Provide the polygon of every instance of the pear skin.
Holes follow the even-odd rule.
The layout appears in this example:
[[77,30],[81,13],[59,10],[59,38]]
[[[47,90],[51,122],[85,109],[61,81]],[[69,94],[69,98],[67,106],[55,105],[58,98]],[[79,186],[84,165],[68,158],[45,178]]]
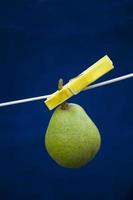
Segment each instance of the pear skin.
[[49,155],[51,156],[53,160],[61,166],[68,168],[79,168],[85,165],[95,157],[100,148],[101,143],[101,139],[99,131],[95,124],[93,122],[81,106],[77,105],[78,104],[69,103],[66,108],[67,109],[63,109],[61,105],[55,110],[52,116],[47,129],[45,137],[45,145]]

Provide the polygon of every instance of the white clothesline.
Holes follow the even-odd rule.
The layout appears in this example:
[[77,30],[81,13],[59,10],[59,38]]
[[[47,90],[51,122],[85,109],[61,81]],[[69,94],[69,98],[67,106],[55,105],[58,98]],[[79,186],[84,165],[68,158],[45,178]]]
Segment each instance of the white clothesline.
[[[92,89],[103,86],[114,83],[120,81],[130,78],[133,78],[133,73],[132,73],[130,74],[129,74],[119,77],[109,80],[99,83],[91,85],[87,87],[82,91],[85,91],[91,89]],[[8,102],[2,103],[0,103],[0,107],[8,106],[22,103],[30,102],[40,100],[45,99],[51,96],[53,94],[51,94],[47,95],[41,96],[29,98],[18,100]]]

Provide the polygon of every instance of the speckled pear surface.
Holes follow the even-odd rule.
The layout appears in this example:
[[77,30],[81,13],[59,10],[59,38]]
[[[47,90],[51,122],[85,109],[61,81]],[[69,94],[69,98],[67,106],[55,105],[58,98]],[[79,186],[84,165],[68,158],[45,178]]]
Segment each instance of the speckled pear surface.
[[60,165],[64,167],[71,168],[78,168],[83,166],[88,163],[88,162],[94,158],[100,147],[101,139],[99,132],[96,126],[89,117],[82,107],[76,104],[68,104],[68,108],[66,109],[62,109],[60,105],[54,112],[48,126],[45,137],[45,142],[46,148],[50,156]]

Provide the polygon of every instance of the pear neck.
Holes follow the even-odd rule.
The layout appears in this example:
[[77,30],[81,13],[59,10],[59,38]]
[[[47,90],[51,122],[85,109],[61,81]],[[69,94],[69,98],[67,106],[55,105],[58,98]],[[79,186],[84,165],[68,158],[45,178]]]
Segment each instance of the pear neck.
[[69,103],[65,102],[64,101],[61,105],[61,109],[64,110],[68,110],[70,106],[69,107]]

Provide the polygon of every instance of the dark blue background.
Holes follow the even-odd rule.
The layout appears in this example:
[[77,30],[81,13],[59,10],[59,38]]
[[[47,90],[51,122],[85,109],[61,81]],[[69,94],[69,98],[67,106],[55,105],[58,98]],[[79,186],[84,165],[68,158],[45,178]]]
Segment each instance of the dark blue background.
[[[77,75],[107,53],[115,64],[115,69],[100,79],[102,81],[133,72],[133,0],[95,0],[91,1],[85,0],[17,0],[7,1],[2,0],[0,4],[0,102],[48,94],[56,90],[57,86],[57,81],[61,77],[67,82],[71,78]],[[70,101],[77,103],[84,107],[86,111],[97,125],[100,130],[102,138],[102,146],[98,155],[90,164],[83,168],[76,170],[62,168],[55,164],[48,155],[44,147],[44,135],[50,118],[52,114],[41,101],[13,106],[2,108],[0,110],[0,200],[71,200],[75,199],[80,200],[124,200],[133,200],[133,98],[132,89],[133,81],[130,79],[122,82],[93,90],[84,92],[71,99]]]

